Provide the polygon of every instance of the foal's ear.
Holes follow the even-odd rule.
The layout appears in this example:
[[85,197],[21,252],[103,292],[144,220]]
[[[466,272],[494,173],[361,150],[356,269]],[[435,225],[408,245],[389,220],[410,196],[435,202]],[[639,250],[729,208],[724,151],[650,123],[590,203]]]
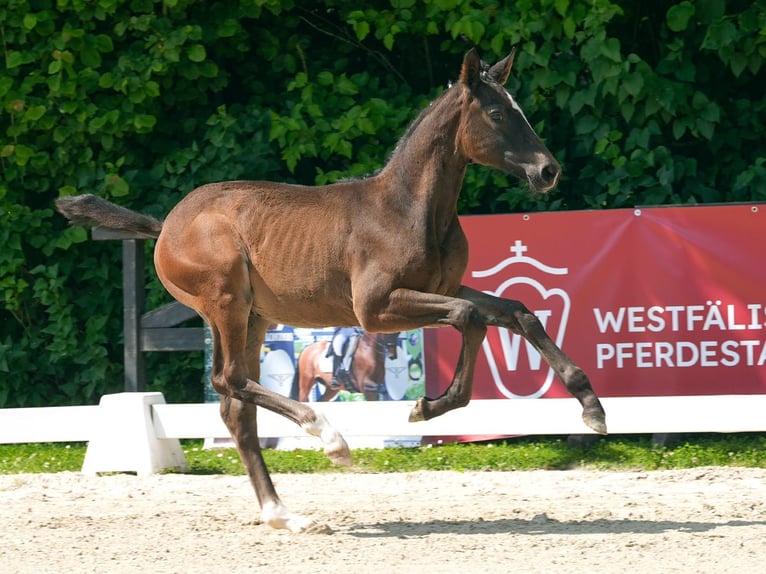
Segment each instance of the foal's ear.
[[472,48],[465,56],[462,66],[460,76],[460,81],[472,89],[476,87],[480,81],[480,76],[482,69],[482,62],[476,50]]
[[501,85],[505,84],[510,74],[515,56],[515,48],[513,48],[508,56],[491,67],[489,71],[490,76]]

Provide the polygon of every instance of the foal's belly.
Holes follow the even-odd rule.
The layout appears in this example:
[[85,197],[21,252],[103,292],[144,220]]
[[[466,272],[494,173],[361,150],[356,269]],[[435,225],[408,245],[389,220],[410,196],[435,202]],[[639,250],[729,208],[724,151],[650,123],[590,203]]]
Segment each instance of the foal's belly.
[[299,327],[354,326],[360,324],[354,313],[349,289],[341,279],[331,283],[317,282],[284,280],[274,281],[269,277],[254,272],[250,275],[253,294],[253,313],[279,323]]

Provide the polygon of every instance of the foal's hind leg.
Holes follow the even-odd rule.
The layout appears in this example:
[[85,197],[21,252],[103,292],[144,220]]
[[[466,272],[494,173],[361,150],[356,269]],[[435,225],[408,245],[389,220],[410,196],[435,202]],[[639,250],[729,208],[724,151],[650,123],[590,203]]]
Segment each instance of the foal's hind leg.
[[[221,398],[221,416],[234,440],[261,507],[261,517],[263,522],[274,528],[286,528],[293,532],[329,532],[327,527],[316,523],[308,517],[290,512],[280,499],[274,487],[262,455],[257,428],[257,405],[245,402],[224,394]],[[247,329],[247,363],[249,378],[258,379],[260,375],[260,350],[268,322],[251,315]],[[341,445],[341,451],[348,450],[341,437],[330,428],[331,437],[329,444]],[[313,425],[321,432],[330,426],[319,416]],[[216,353],[220,352],[216,344]]]
[[281,500],[276,492],[263,458],[256,427],[256,405],[240,401],[224,395],[221,399],[221,416],[233,438],[256,494],[261,510],[261,520],[273,528],[284,528],[294,532],[331,532],[328,527],[318,524],[308,517],[290,512]]
[[[348,465],[351,461],[350,452],[344,439],[329,423],[323,414],[318,414],[309,406],[269,390],[256,382],[259,374],[259,364],[257,356],[264,335],[266,323],[260,319],[251,319],[248,326],[249,309],[243,313],[243,308],[230,301],[225,307],[218,309],[215,315],[207,315],[214,337],[214,356],[212,378],[213,387],[221,395],[263,407],[291,420],[300,426],[308,433],[321,439],[325,445],[325,453],[334,464]],[[257,437],[257,432],[254,426],[246,431]]]
[[243,255],[236,230],[232,229],[228,218],[216,215],[200,216],[187,221],[181,216],[180,221],[174,221],[171,212],[155,248],[155,264],[160,278],[167,290],[179,301],[193,308],[205,318],[213,333],[214,350],[211,383],[220,395],[261,406],[293,421],[309,433],[323,439],[327,456],[337,464],[349,464],[350,454],[344,439],[329,425],[323,416],[319,416],[308,406],[266,389],[257,382],[258,355],[267,324],[266,319],[252,315],[253,297],[249,265]]
[[582,369],[575,365],[571,360],[548,336],[539,320],[520,302],[497,297],[462,286],[457,296],[475,304],[483,316],[486,324],[507,328],[528,340],[543,357],[565,385],[567,389],[583,406],[583,421],[597,433],[606,434],[605,412],[591,385],[590,381]]
[[252,295],[248,267],[226,219],[213,217],[199,217],[190,223],[174,221],[170,216],[155,248],[155,262],[159,277],[169,292],[179,301],[197,310],[211,326],[214,344],[212,382],[214,388],[222,397],[221,414],[236,443],[261,505],[264,520],[272,526],[301,531],[314,525],[310,520],[287,512],[277,496],[261,454],[256,424],[256,406],[262,406],[295,422],[311,434],[320,437],[325,445],[325,452],[334,463],[350,464],[350,453],[345,441],[323,416],[319,416],[308,406],[268,390],[258,384],[259,368],[258,356],[266,327],[265,320],[252,316]]
[[[257,405],[250,403],[246,403],[228,396],[221,396],[220,414],[234,441],[247,472],[261,508],[261,518],[263,522],[275,528],[286,528],[295,532],[304,531],[316,527],[308,517],[290,513],[281,501],[275,489],[264,461],[257,429]],[[260,348],[263,342],[267,323],[251,314],[247,330],[247,360],[249,376],[257,381],[260,377]]]

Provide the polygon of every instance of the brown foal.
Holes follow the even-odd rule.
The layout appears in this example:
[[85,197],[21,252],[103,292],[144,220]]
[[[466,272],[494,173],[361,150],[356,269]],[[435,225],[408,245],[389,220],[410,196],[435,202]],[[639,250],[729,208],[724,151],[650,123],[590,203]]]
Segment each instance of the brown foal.
[[388,163],[379,173],[366,179],[316,187],[254,181],[221,182],[198,187],[179,202],[162,222],[89,195],[61,198],[56,207],[75,224],[123,229],[158,238],[153,256],[160,281],[177,300],[196,310],[212,328],[214,339],[213,387],[221,394],[221,414],[237,446],[262,509],[262,520],[272,526],[297,532],[322,528],[307,517],[288,511],[276,493],[260,450],[255,411],[259,405],[286,417],[323,440],[326,454],[336,463],[349,464],[351,455],[345,440],[311,406],[271,392],[259,384],[259,353],[267,327],[273,323],[310,327],[357,325],[370,332],[398,332],[423,327],[453,326],[462,335],[462,345],[452,382],[440,397],[419,399],[410,415],[411,422],[429,419],[469,403],[476,358],[488,324],[503,327],[526,338],[540,353],[583,408],[583,421],[597,433],[606,433],[605,413],[586,375],[551,340],[536,317],[522,303],[500,298],[460,285],[468,260],[468,246],[458,218],[457,201],[466,169],[470,162],[496,168],[526,181],[532,190],[543,193],[556,187],[561,168],[533,130],[516,101],[503,87],[512,68],[513,52],[490,68],[472,50],[465,56],[458,80],[420,114],[399,142]]

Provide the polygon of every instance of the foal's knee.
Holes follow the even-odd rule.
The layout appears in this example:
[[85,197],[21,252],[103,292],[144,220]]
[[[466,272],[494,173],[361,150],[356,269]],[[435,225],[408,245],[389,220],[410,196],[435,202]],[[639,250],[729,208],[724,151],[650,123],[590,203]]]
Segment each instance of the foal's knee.
[[245,372],[240,369],[224,368],[221,372],[212,374],[211,383],[216,392],[223,396],[231,396],[235,397],[247,384],[247,376]]
[[533,313],[521,303],[517,302],[512,302],[514,303],[511,315],[513,317],[517,331],[524,334],[533,333],[538,330],[543,329],[542,324],[536,315]]
[[483,337],[486,332],[486,324],[478,308],[472,303],[466,301],[456,307],[450,315],[452,321],[456,328],[464,334],[464,336],[474,335]]
[[527,311],[519,316],[519,322],[523,329],[528,332],[538,328],[542,328],[542,324],[538,318],[535,314]]
[[219,376],[213,375],[211,378],[211,383],[213,388],[219,395],[227,397],[231,397],[232,395],[231,389],[229,384],[223,376],[217,375]]

